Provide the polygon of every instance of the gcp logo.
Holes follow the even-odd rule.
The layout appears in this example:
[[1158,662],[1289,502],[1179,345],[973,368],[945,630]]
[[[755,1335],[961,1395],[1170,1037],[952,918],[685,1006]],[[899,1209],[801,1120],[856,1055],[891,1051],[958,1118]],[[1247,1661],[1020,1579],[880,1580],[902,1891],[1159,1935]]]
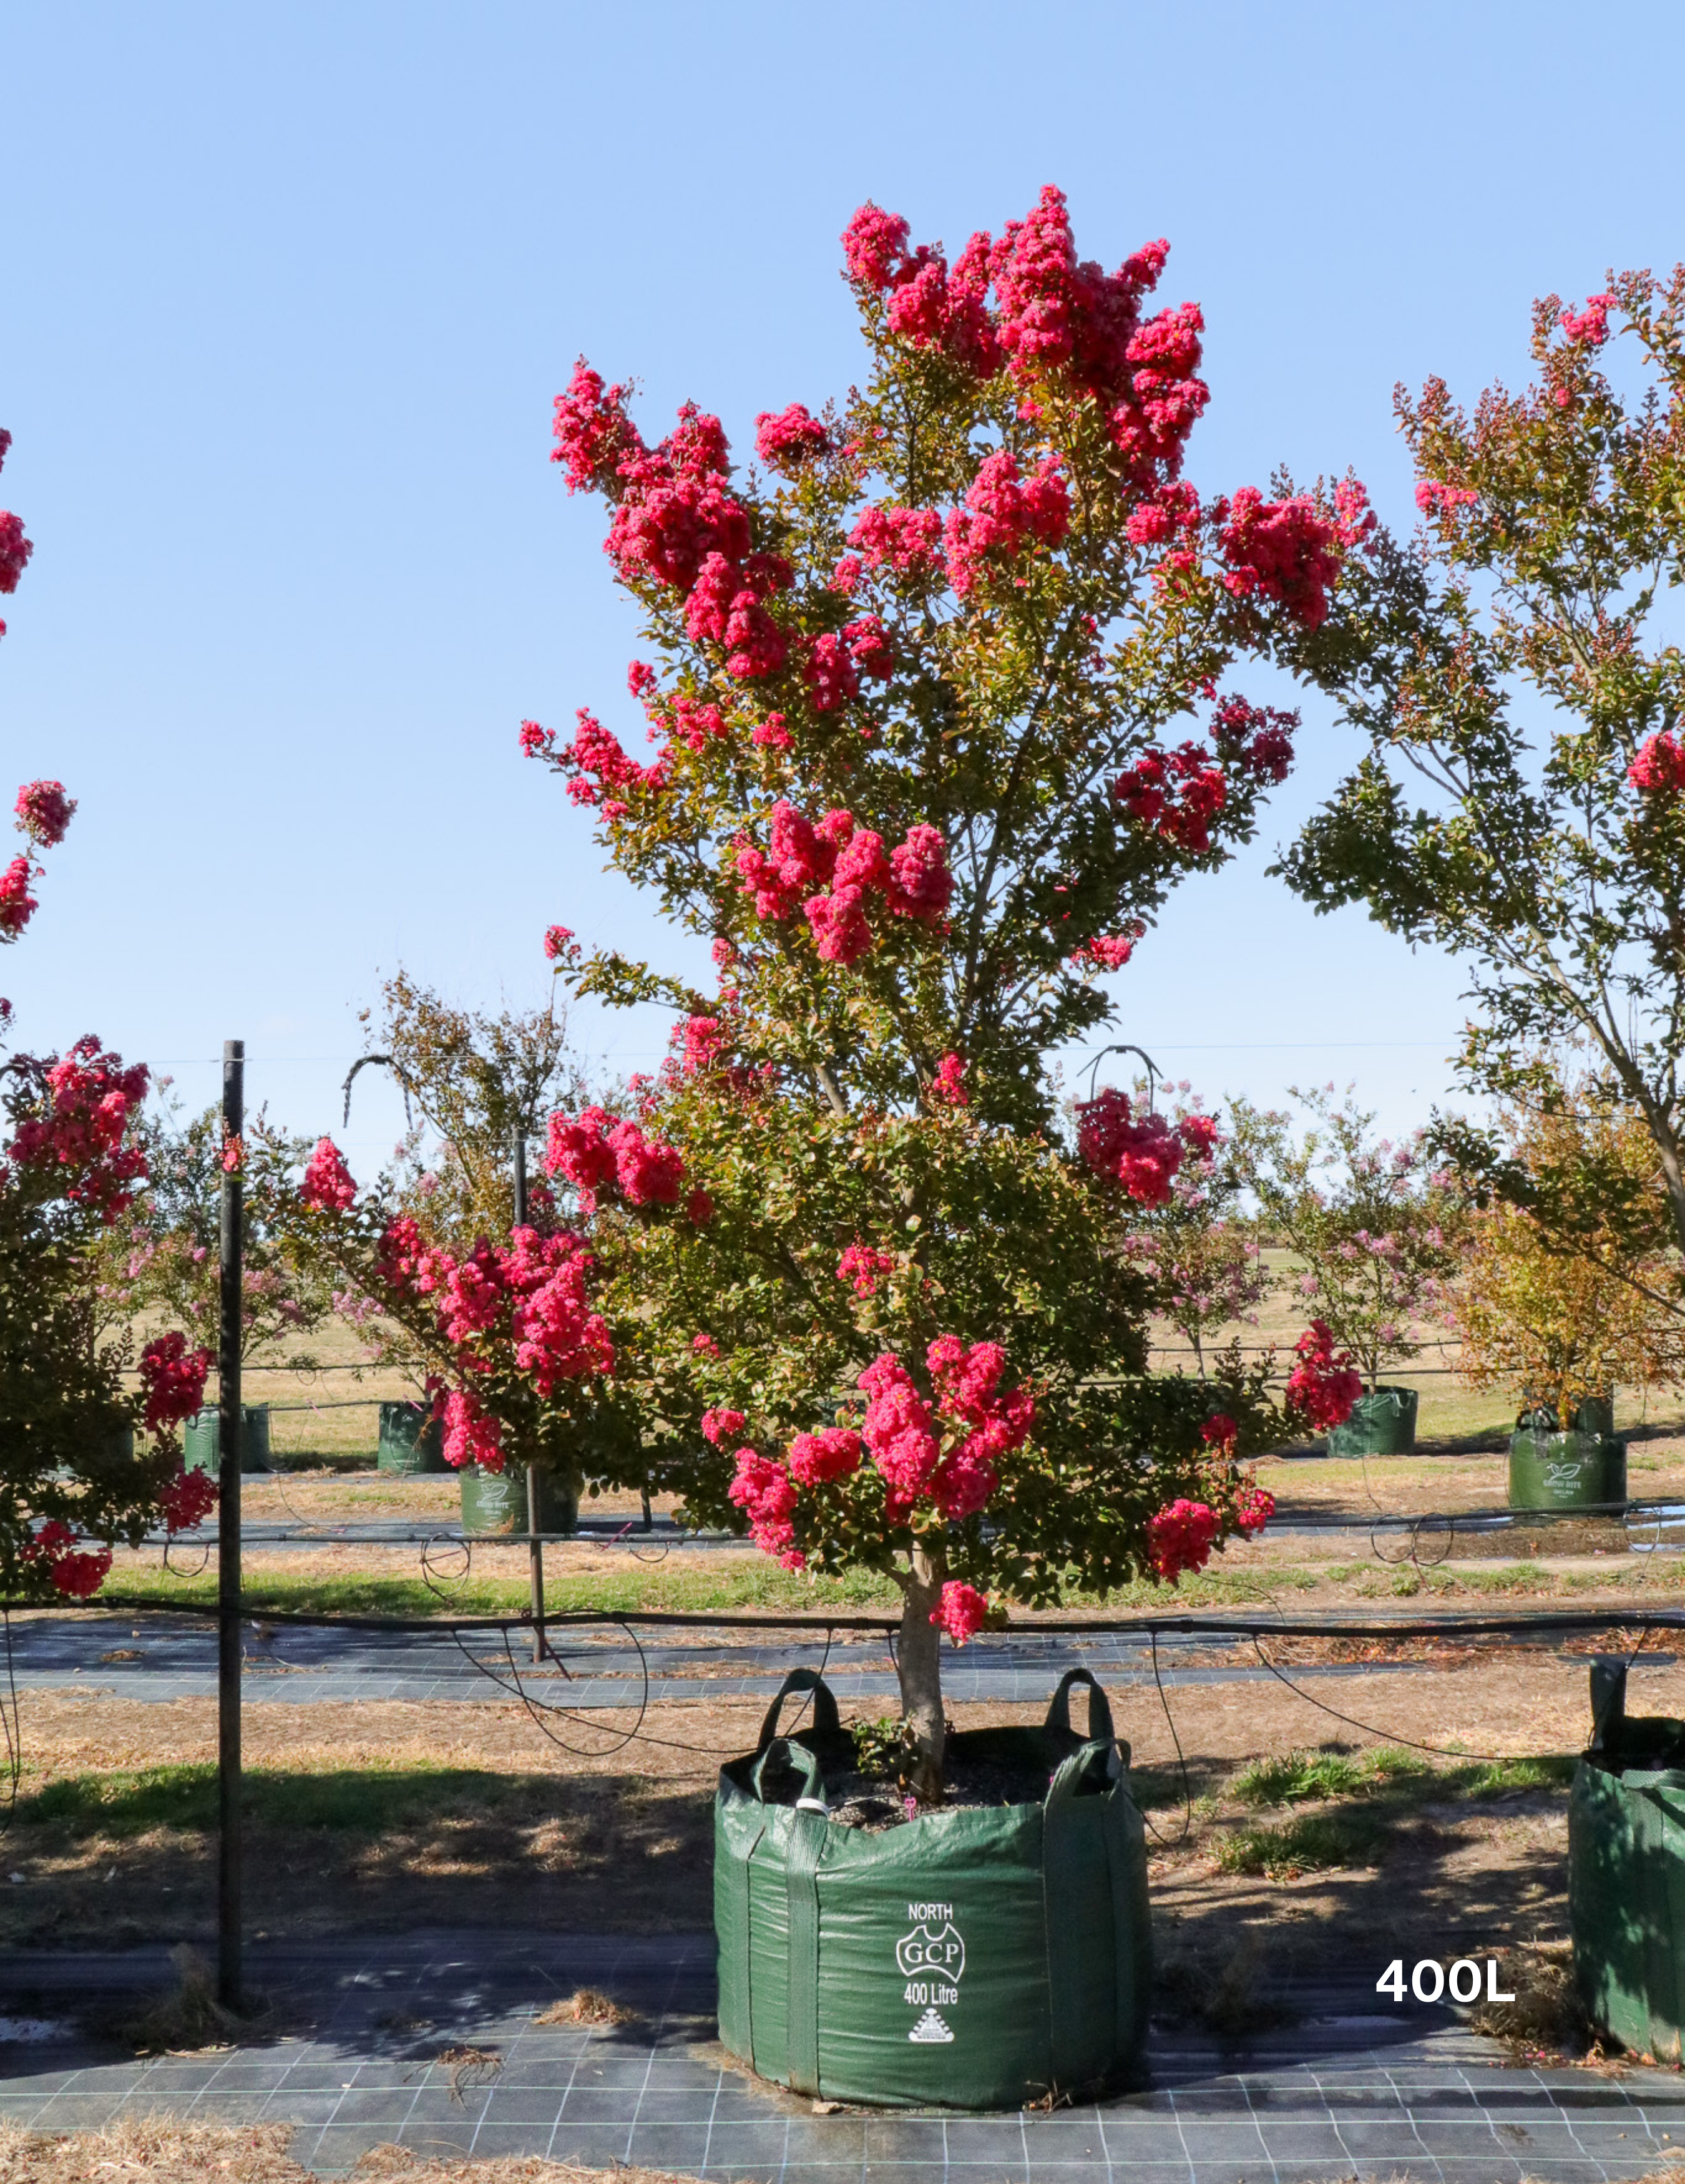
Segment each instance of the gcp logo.
[[896,1952],[897,1966],[903,1975],[911,1979],[924,1974],[957,1981],[965,1969],[965,1947],[962,1937],[950,1919],[938,1930],[923,1921],[898,1942]]

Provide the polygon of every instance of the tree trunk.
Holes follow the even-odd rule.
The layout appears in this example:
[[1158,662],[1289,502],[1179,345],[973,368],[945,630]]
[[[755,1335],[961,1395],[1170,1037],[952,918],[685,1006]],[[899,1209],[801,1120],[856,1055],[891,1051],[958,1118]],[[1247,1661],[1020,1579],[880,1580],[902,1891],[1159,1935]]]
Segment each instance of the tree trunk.
[[940,1630],[929,1618],[939,1604],[945,1573],[940,1552],[914,1545],[910,1571],[898,1578],[905,1598],[896,1657],[905,1726],[911,1730],[916,1751],[911,1772],[912,1793],[923,1803],[940,1804],[943,1796],[942,1766],[946,1736],[940,1666]]

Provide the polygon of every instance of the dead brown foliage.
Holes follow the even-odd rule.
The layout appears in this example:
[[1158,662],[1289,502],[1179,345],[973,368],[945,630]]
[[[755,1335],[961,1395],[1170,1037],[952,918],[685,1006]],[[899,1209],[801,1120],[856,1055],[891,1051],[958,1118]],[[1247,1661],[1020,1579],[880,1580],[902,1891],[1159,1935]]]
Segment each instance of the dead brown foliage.
[[583,1986],[568,1997],[556,2002],[535,2016],[534,2023],[544,2025],[574,2024],[617,2025],[635,2021],[637,2014],[622,2007],[594,1988]]
[[[54,2137],[0,2122],[0,2184],[315,2184],[311,2174],[292,2159],[287,2150],[293,2127],[276,2124],[235,2126],[198,2124],[159,2114],[120,2120],[101,2131]],[[626,2165],[607,2171],[561,2165],[537,2159],[477,2160],[470,2166],[459,2158],[423,2159],[399,2146],[371,2148],[356,2166],[352,2184],[691,2184],[689,2180]]]
[[1589,2023],[1574,1983],[1571,1946],[1565,1942],[1514,1948],[1500,1953],[1498,1985],[1513,1995],[1514,2000],[1481,2002],[1470,2014],[1472,2029],[1506,2041],[1518,2060],[1546,2053],[1584,2052],[1590,2036]]

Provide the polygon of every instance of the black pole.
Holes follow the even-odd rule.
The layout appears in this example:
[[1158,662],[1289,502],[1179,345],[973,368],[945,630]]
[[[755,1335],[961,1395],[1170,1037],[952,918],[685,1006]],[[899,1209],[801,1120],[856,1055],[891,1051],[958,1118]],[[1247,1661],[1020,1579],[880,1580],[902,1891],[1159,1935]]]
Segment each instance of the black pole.
[[[529,1553],[530,1602],[533,1625],[533,1658],[541,1662],[547,1651],[544,1627],[544,1583],[542,1540],[539,1536],[538,1469],[528,1450],[526,1474]],[[527,1225],[528,1217],[525,1127],[517,1123],[513,1139],[514,1218],[516,1228]]]
[[218,1300],[216,1469],[221,1499],[216,1529],[216,1604],[217,1807],[222,1825],[217,1859],[216,1923],[216,1986],[225,2009],[240,2008],[240,1378],[241,1265],[244,1225],[242,1134],[246,1126],[246,1041],[231,1038],[222,1048],[222,1217],[218,1258],[221,1279]]

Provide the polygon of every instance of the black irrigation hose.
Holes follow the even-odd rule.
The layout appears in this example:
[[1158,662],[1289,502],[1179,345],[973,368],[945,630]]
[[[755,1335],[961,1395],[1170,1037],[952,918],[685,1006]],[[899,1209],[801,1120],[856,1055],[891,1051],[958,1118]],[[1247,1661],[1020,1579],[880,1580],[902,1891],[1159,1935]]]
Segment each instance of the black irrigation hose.
[[[1685,1608],[1554,1612],[1372,1621],[1202,1617],[1095,1618],[1018,1624],[990,1636],[1054,1636],[1074,1634],[1209,1636],[1216,1638],[1291,1637],[1429,1638],[1463,1635],[1501,1636],[1551,1631],[1569,1634],[1611,1630],[1685,1631]],[[641,1626],[671,1628],[893,1632],[900,1628],[900,1618],[813,1614],[750,1615],[732,1612],[604,1609],[546,1612],[546,1627]],[[276,1610],[254,1600],[242,1608],[247,1618],[272,1625],[401,1631],[531,1630],[533,1615],[396,1617]],[[218,1604],[104,1595],[86,1602],[0,1601],[0,1612],[114,1612],[216,1617]]]

